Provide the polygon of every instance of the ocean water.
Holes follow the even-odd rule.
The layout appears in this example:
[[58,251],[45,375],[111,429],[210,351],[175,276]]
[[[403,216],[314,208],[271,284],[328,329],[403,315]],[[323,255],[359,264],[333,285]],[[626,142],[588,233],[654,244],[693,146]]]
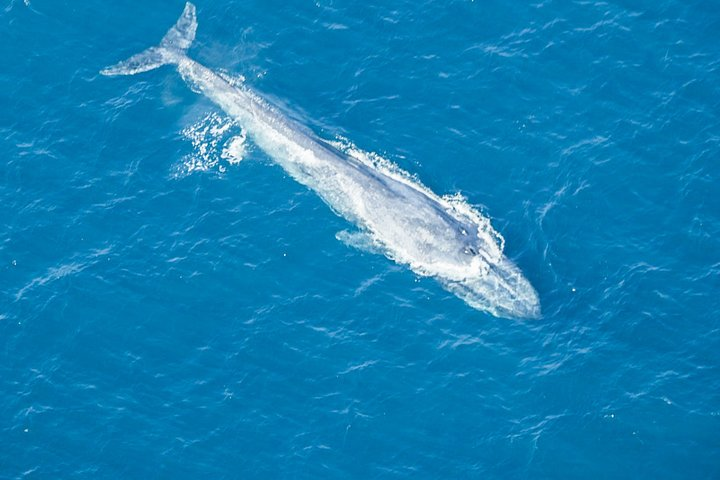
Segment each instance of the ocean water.
[[486,214],[505,239],[505,251],[537,289],[544,314],[538,320],[501,319],[473,309],[437,284],[381,256],[349,248],[335,237],[350,226],[272,162],[212,103],[190,90],[170,66],[132,77],[107,78],[99,70],[158,42],[183,9],[183,2],[4,1],[0,14],[0,478],[720,478],[720,6],[708,1],[575,2],[263,0],[197,1],[199,30],[189,54],[208,67],[244,81],[325,139],[342,139],[394,162],[439,194],[460,194]]

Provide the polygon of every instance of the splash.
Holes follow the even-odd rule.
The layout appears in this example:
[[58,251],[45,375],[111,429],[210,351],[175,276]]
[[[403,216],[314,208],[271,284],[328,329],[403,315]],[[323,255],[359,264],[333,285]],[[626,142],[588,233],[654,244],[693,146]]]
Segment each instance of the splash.
[[247,153],[247,138],[245,132],[242,132],[239,136],[235,136],[228,141],[222,151],[220,156],[230,164],[233,165],[240,163],[245,157]]
[[237,125],[231,118],[217,113],[212,113],[205,116],[197,122],[182,130],[182,135],[192,143],[193,152],[185,156],[175,172],[177,176],[185,176],[198,171],[202,172],[215,171],[223,174],[226,170],[228,165],[235,165],[241,162],[247,154],[246,135],[243,130],[236,136]]

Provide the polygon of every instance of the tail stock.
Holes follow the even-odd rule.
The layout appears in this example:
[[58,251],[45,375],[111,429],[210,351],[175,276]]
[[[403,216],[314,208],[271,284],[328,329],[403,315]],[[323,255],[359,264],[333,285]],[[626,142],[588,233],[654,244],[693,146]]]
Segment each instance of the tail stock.
[[109,76],[124,75],[132,75],[152,70],[164,65],[176,63],[179,57],[183,56],[194,40],[197,28],[196,9],[192,3],[187,2],[181,15],[174,26],[168,30],[158,46],[151,47],[118,63],[99,71],[103,75]]

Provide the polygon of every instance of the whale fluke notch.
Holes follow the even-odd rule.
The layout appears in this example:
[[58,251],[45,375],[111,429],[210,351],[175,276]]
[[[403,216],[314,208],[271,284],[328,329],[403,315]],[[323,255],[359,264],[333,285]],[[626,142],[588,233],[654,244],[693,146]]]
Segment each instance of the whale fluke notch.
[[179,57],[183,56],[194,40],[197,28],[196,7],[188,1],[182,13],[174,26],[170,28],[161,41],[159,46],[151,47],[116,64],[99,71],[103,75],[109,76],[122,75],[132,75],[152,70],[167,64],[176,63]]

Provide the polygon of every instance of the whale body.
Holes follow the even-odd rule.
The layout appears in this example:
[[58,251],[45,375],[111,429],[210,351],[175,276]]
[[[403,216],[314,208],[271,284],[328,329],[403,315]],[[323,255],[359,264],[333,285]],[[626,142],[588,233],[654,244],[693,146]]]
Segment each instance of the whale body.
[[504,243],[501,235],[492,228],[488,219],[463,202],[436,195],[414,178],[391,163],[370,155],[364,155],[341,148],[337,143],[323,140],[301,125],[290,119],[246,85],[231,81],[188,57],[187,52],[195,37],[197,27],[196,10],[193,4],[187,3],[181,16],[159,44],[101,71],[103,75],[131,75],[152,70],[164,65],[174,65],[193,90],[206,96],[243,128],[250,139],[293,178],[315,192],[336,213],[357,227],[355,232],[341,232],[336,236],[350,245],[383,254],[393,261],[407,266],[418,275],[434,277],[445,288],[474,308],[500,317],[532,318],[540,316],[540,305],[536,291],[514,263],[503,254]]

